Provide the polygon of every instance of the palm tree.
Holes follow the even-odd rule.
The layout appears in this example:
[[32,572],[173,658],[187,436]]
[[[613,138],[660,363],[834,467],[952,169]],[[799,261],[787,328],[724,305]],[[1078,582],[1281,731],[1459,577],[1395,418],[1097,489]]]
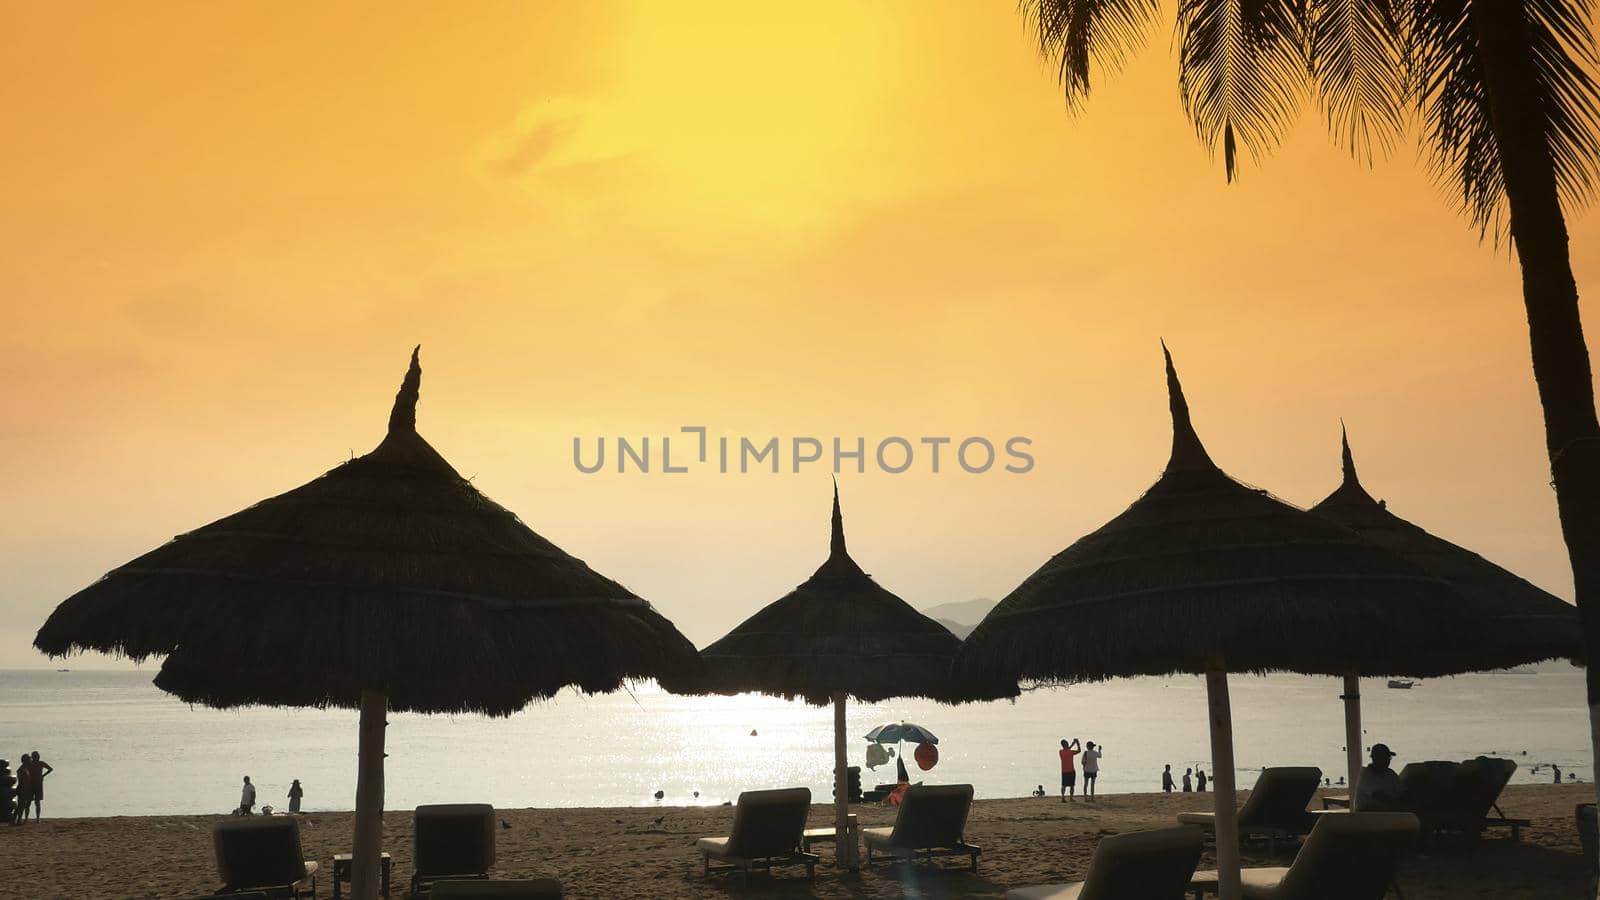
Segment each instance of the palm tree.
[[[1457,192],[1462,209],[1483,236],[1508,234],[1521,266],[1534,374],[1545,417],[1546,440],[1559,513],[1591,661],[1600,658],[1600,437],[1588,351],[1583,337],[1563,208],[1589,199],[1600,167],[1600,95],[1590,74],[1598,63],[1585,0],[1178,0],[1179,86],[1184,109],[1208,149],[1221,148],[1227,179],[1235,175],[1240,144],[1254,158],[1269,152],[1306,98],[1316,98],[1334,135],[1357,159],[1367,161],[1390,150],[1413,122],[1418,125],[1436,178]],[[1069,109],[1076,110],[1091,91],[1091,74],[1113,71],[1140,46],[1161,12],[1159,0],[1021,0],[1021,8],[1044,56],[1057,67]],[[1600,780],[1600,665],[1590,665],[1586,678],[1598,784]],[[1238,893],[1236,874],[1224,888],[1224,900]]]

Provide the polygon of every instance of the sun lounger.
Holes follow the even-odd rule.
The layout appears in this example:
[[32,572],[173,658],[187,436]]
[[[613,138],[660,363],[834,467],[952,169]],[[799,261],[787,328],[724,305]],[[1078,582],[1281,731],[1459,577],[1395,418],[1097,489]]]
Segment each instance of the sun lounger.
[[436,882],[431,895],[434,900],[460,900],[464,898],[492,898],[496,900],[563,900],[562,883],[553,879],[531,880],[447,880]]
[[873,865],[875,852],[896,860],[909,860],[920,856],[926,859],[943,856],[969,856],[972,871],[977,871],[980,848],[965,841],[964,832],[974,793],[972,785],[911,785],[903,796],[893,828],[865,828],[862,833],[867,852],[867,866]]
[[412,895],[426,894],[434,883],[454,879],[487,879],[495,861],[495,811],[490,804],[448,804],[417,806],[414,813],[414,873],[410,889]]
[[[1243,806],[1238,810],[1237,823],[1241,840],[1264,839],[1269,843],[1269,853],[1275,853],[1277,841],[1296,838],[1308,834],[1314,823],[1314,816],[1306,809],[1321,783],[1322,771],[1315,767],[1274,767],[1263,771]],[[1178,820],[1181,824],[1196,825],[1209,832],[1215,831],[1215,814],[1210,812],[1179,813]]]
[[315,897],[317,862],[304,860],[297,819],[286,816],[259,816],[226,819],[218,823],[212,831],[218,875],[224,883],[217,893],[241,893],[256,891],[288,898]]
[[1489,827],[1504,827],[1510,829],[1513,840],[1520,839],[1521,829],[1531,825],[1531,820],[1507,818],[1498,808],[1498,797],[1516,769],[1516,763],[1511,760],[1481,756],[1464,762],[1428,761],[1409,764],[1400,771],[1403,808],[1418,815],[1424,835],[1455,833],[1476,837]]
[[[1420,827],[1413,814],[1388,812],[1354,813],[1320,816],[1291,866],[1242,869],[1242,895],[1245,900],[1382,900],[1394,881],[1399,863],[1414,844]],[[1217,872],[1197,872],[1189,885],[1196,900],[1217,892]]]
[[819,856],[800,850],[812,795],[807,787],[742,792],[735,808],[732,830],[728,836],[700,838],[695,846],[703,854],[704,872],[708,877],[713,871],[740,871],[744,882],[748,883],[751,871],[758,868],[769,869],[781,865],[805,865],[808,878],[814,878]]
[[1097,844],[1083,882],[1043,885],[1013,889],[1006,894],[1006,900],[1159,900],[1182,900],[1202,851],[1203,833],[1193,825],[1109,836]]
[[1455,785],[1453,810],[1462,830],[1481,832],[1484,828],[1500,827],[1509,828],[1513,840],[1520,840],[1521,829],[1531,825],[1531,820],[1506,817],[1498,805],[1498,798],[1517,768],[1516,762],[1509,759],[1481,756],[1463,761],[1458,769]]

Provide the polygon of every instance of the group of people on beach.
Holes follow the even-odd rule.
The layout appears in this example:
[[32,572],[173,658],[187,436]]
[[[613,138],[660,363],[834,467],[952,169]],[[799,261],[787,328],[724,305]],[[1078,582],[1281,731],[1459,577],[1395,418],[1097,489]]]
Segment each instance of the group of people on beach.
[[[257,797],[256,788],[247,774],[243,778],[239,808],[234,812],[238,815],[253,815]],[[300,811],[304,792],[298,779],[293,779],[287,795],[289,802],[288,813],[297,815]],[[271,807],[263,807],[263,812],[270,812]]]
[[53,767],[41,759],[39,752],[35,750],[21,755],[16,771],[17,792],[16,805],[11,821],[11,825],[20,825],[27,820],[31,805],[35,821],[42,818],[43,785],[45,776],[53,772]]
[[[1207,792],[1208,777],[1203,769],[1186,768],[1181,778],[1181,792]],[[1161,776],[1162,792],[1171,793],[1177,788],[1172,771],[1171,764],[1166,764]]]
[[1093,740],[1082,744],[1077,737],[1070,740],[1063,738],[1060,743],[1059,757],[1061,769],[1061,803],[1075,799],[1078,767],[1081,762],[1084,785],[1084,797],[1091,801],[1095,796],[1095,788],[1104,746],[1097,747]]

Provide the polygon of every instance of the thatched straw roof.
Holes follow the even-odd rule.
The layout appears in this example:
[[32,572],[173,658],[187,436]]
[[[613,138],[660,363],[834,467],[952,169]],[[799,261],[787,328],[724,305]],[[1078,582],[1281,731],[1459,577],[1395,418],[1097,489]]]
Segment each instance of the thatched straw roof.
[[[875,582],[847,553],[837,490],[834,486],[830,556],[814,574],[792,592],[765,607],[701,652],[706,679],[701,692],[720,694],[758,692],[790,698],[802,697],[811,704],[826,704],[838,693],[871,702],[897,697],[926,697],[938,700],[978,699],[979,691],[954,689],[950,681],[950,664],[961,643],[951,632]],[[987,696],[1014,695],[1014,687]]]
[[381,443],[372,452],[343,464],[309,483],[185,534],[115,570],[63,602],[40,629],[34,645],[52,656],[92,649],[133,657],[168,656],[155,683],[186,700],[217,706],[260,704],[357,707],[362,689],[381,691],[395,711],[508,713],[571,684],[588,691],[610,691],[626,678],[691,676],[699,668],[692,644],[646,602],[541,537],[459,475],[414,429],[421,368],[415,351]]
[[[958,674],[972,672],[1044,681],[1070,681],[1209,670],[1427,676],[1456,670],[1449,645],[1459,632],[1451,614],[1456,596],[1444,583],[1345,528],[1230,478],[1213,463],[1192,426],[1189,409],[1169,354],[1166,359],[1173,429],[1172,455],[1160,479],[1126,511],[1055,556],[1006,597],[967,639],[957,665]],[[1502,662],[1485,657],[1483,666]]]
[[[1474,620],[1483,630],[1483,640],[1472,642],[1479,646],[1492,643],[1504,665],[1521,664],[1562,657],[1580,659],[1584,656],[1581,626],[1576,608],[1471,551],[1436,536],[1389,511],[1384,502],[1374,499],[1359,482],[1347,433],[1342,434],[1343,481],[1339,487],[1311,510],[1410,560],[1424,570],[1450,583],[1462,597],[1458,615]],[[1478,669],[1471,654],[1463,654],[1461,671]]]

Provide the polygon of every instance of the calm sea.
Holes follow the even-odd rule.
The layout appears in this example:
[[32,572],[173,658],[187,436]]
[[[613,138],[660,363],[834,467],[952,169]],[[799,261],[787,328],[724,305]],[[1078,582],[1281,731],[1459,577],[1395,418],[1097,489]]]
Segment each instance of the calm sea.
[[[394,810],[435,802],[488,801],[505,808],[651,805],[660,789],[666,804],[718,804],[745,789],[807,784],[820,801],[831,795],[831,710],[760,697],[682,698],[647,687],[604,696],[565,695],[509,717],[391,715],[386,806]],[[353,808],[357,720],[354,712],[261,708],[227,712],[186,705],[154,688],[145,672],[0,671],[0,759],[36,749],[56,770],[46,783],[45,814],[62,817],[226,812],[237,804],[241,775],[252,775],[263,803],[281,807],[291,778],[303,781],[306,810]],[[853,704],[848,711],[852,765],[861,763],[867,743],[859,737],[877,724],[905,720],[924,725],[939,736],[939,761],[926,780],[974,783],[980,797],[1023,796],[1038,784],[1056,790],[1058,740],[1076,736],[1106,745],[1099,790],[1105,793],[1157,791],[1162,765],[1209,767],[1203,683],[1194,677],[1135,679],[1027,693],[1017,701],[949,707],[927,702]],[[1519,761],[1518,781],[1548,780],[1550,762],[1587,779],[1591,768],[1582,674],[1575,671],[1555,674],[1484,674],[1422,682],[1410,691],[1390,690],[1379,680],[1364,682],[1366,742],[1385,741],[1406,761],[1504,754]],[[1296,676],[1237,676],[1231,681],[1240,785],[1248,786],[1262,765],[1313,764],[1333,778],[1343,772],[1343,723],[1338,681]],[[892,780],[893,764],[864,774],[866,784]]]

